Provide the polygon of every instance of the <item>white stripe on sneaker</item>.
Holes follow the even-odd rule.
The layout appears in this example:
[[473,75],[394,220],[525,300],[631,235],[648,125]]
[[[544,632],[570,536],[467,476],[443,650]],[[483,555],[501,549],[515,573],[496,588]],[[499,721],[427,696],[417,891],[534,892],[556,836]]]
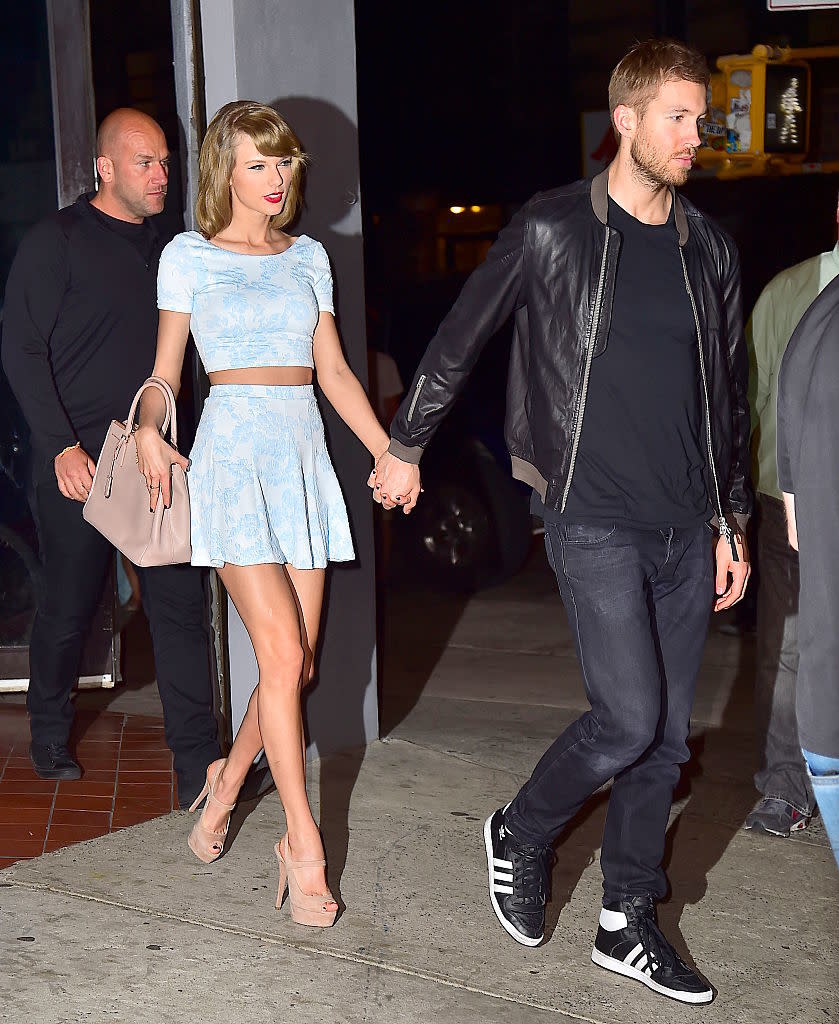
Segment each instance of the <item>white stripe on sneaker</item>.
[[698,1004],[710,1003],[714,997],[714,992],[710,987],[700,992],[689,992],[666,987],[654,980],[651,976],[652,970],[649,963],[644,971],[639,971],[628,963],[617,959],[602,952],[595,945],[591,954],[592,961],[597,965],[617,974],[637,980],[653,991],[683,1003]]
[[494,851],[492,839],[492,815],[484,823],[483,835],[488,867],[490,902],[494,913],[500,925],[514,940],[523,945],[531,947],[537,946],[543,941],[544,935],[533,937],[527,936],[518,930],[512,922],[508,921],[501,909],[496,893],[500,895],[514,894],[512,886],[499,885],[496,881],[497,867],[506,868],[508,872],[512,872],[512,861],[494,857]]
[[644,955],[644,950],[643,946],[640,942],[623,958],[623,962],[632,966],[634,965],[634,961]]

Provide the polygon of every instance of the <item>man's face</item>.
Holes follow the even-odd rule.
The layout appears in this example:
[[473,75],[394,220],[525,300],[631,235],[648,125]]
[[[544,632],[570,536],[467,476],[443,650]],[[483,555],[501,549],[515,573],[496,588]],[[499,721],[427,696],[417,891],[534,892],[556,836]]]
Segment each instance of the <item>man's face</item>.
[[653,186],[681,186],[687,181],[700,142],[699,125],[706,112],[706,88],[701,84],[684,81],[665,82],[637,121],[631,139],[630,154],[635,172],[644,183]]
[[140,219],[158,214],[163,211],[168,183],[169,157],[165,138],[160,128],[148,127],[129,127],[118,136],[114,153],[109,154],[113,170],[113,179],[109,184],[112,194],[132,217]]

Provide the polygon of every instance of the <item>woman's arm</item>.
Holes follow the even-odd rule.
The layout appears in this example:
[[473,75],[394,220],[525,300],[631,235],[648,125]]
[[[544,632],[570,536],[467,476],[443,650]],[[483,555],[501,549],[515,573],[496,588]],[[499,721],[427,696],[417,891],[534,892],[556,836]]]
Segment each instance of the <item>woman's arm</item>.
[[379,422],[360,383],[347,363],[342,350],[334,318],[331,313],[321,312],[313,340],[313,353],[319,386],[334,409],[377,461],[386,450],[390,439]]
[[[167,509],[171,502],[171,465],[177,463],[186,471],[190,462],[160,436],[160,429],[164,421],[166,405],[164,397],[157,389],[149,388],[144,393],[141,400],[138,429],[135,437],[137,446],[139,470],[146,479],[150,495],[150,509],[154,509],[161,494]],[[160,309],[156,356],[152,375],[166,379],[176,397],[178,395],[185,351],[189,333],[190,314]]]

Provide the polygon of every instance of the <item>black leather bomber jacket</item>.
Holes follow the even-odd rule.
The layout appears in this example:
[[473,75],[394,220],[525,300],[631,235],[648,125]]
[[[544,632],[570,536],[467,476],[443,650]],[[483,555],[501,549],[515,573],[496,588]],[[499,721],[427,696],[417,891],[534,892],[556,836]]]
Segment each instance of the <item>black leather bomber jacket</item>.
[[[501,232],[483,262],[470,276],[427,349],[391,427],[391,453],[414,464],[464,384],[485,343],[512,312],[515,325],[508,379],[505,435],[515,477],[534,487],[548,507],[564,511],[571,485],[582,426],[592,362],[607,346],[621,237],[607,225],[607,173],[534,196]],[[674,190],[675,218],[686,286],[695,314],[707,448],[706,481],[710,499],[725,534],[735,521],[743,529],[754,504],[749,475],[748,363],[742,323],[739,259],[731,239]]]

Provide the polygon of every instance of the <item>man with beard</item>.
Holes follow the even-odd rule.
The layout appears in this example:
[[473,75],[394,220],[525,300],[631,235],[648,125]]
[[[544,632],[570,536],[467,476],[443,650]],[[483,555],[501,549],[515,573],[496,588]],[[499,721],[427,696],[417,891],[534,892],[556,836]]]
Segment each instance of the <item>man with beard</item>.
[[419,495],[419,456],[463,385],[485,342],[511,313],[517,321],[508,380],[506,434],[514,475],[534,488],[533,507],[544,519],[546,550],[568,615],[590,708],[553,743],[515,799],[489,817],[484,828],[491,905],[502,926],[515,941],[532,947],[542,942],[553,844],[588,797],[613,779],[601,855],[605,894],[592,956],[594,963],[685,1003],[709,1003],[714,989],[682,961],[656,923],[656,905],[668,888],[661,864],[673,790],[688,754],[689,719],[710,613],[730,607],[743,597],[750,569],[743,530],[751,509],[746,348],[743,340],[738,256],[730,239],[675,191],[686,181],[698,146],[709,75],[703,56],[675,41],[650,41],[634,46],[613,71],[608,93],[619,153],[600,176],[535,196],[514,218],[469,280],[432,341],[392,426],[392,443],[369,479],[376,501],[411,508]]
[[[111,420],[125,417],[135,392],[153,367],[157,332],[156,278],[163,240],[149,219],[163,210],[168,181],[168,153],[164,134],[155,120],[136,110],[118,109],[104,119],[97,137],[98,193],[83,197],[37,224],[21,241],[6,286],[2,363],[31,430],[33,449],[33,513],[37,524],[43,572],[41,592],[30,642],[30,680],[27,698],[31,735],[30,755],[36,774],[45,779],[77,779],[82,771],[67,747],[74,713],[70,695],[77,675],[83,642],[114,555],[112,546],[82,518],[82,506],[90,491],[95,462]],[[180,805],[188,806],[203,785],[206,765],[220,755],[213,707],[201,571],[188,565],[139,569],[144,606],[150,622],[167,742],[173,751]]]

